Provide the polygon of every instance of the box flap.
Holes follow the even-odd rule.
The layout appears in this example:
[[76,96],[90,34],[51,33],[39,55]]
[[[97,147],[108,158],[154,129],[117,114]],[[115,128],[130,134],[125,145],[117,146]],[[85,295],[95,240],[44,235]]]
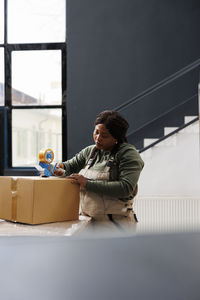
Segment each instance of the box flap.
[[0,176],[0,218],[3,219],[11,220],[12,218],[12,187],[11,189],[12,183],[12,178],[10,177],[4,176]]
[[77,220],[79,212],[79,186],[72,184],[71,181],[65,178],[59,178],[52,177],[48,178],[41,178],[41,180],[35,181],[34,200],[34,208],[33,223],[37,224],[47,222],[63,221],[68,220]]
[[17,216],[16,220],[19,222],[26,223],[32,223],[33,221],[33,205],[34,205],[33,201],[34,197],[33,198],[34,188],[34,182],[36,182],[32,179],[35,177],[18,177],[17,184]]

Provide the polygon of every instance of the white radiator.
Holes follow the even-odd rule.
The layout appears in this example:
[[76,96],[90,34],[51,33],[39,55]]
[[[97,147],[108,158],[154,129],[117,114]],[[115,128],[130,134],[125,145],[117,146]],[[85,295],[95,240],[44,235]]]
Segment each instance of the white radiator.
[[158,198],[137,198],[134,206],[138,219],[137,232],[145,232],[182,231],[191,231],[200,229],[200,198],[178,198],[174,197],[169,198],[165,197]]

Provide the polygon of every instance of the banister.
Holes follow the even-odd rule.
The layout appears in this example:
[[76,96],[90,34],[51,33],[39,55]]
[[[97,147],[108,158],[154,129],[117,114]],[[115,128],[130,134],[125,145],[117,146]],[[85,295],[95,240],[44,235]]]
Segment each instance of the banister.
[[176,79],[179,78],[184,75],[195,69],[199,66],[200,66],[200,59],[197,60],[178,71],[162,80],[156,84],[147,89],[135,96],[131,98],[122,104],[113,109],[118,111],[123,109],[127,107],[132,104],[136,104],[139,100],[151,94],[161,88],[170,83]]
[[163,141],[169,137],[175,134],[176,133],[177,133],[190,125],[199,120],[199,117],[197,117],[192,120],[185,124],[184,124],[173,131],[166,135],[165,135],[149,145],[139,150],[138,152],[141,153],[149,149],[162,141]]
[[198,96],[198,93],[195,94],[187,99],[188,100],[183,101],[167,111],[161,114],[157,117],[153,119],[148,122],[147,122],[140,127],[133,131],[129,133],[128,133],[127,137],[129,137],[139,131],[143,128],[160,119],[164,117],[170,113],[174,111],[182,106],[193,99],[194,98]]

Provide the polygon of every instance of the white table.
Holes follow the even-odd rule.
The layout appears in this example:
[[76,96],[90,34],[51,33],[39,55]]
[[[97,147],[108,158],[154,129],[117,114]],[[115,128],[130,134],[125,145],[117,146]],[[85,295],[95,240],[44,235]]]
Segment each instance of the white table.
[[2,220],[0,218],[0,236],[71,236],[75,234],[77,234],[83,231],[86,227],[90,221],[90,217],[80,216],[78,221],[74,221],[58,222],[45,224],[35,225],[30,225],[26,224],[18,223]]

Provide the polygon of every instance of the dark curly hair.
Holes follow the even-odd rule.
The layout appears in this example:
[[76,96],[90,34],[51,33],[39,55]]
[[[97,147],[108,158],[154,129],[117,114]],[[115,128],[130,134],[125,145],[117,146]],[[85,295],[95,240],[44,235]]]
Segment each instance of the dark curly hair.
[[111,110],[107,110],[102,112],[101,112],[97,117],[94,123],[95,127],[98,124],[104,124],[107,129],[114,138],[117,139],[117,140],[119,144],[125,142],[127,142],[126,134],[129,127],[129,125],[128,123],[123,116],[116,111]]

